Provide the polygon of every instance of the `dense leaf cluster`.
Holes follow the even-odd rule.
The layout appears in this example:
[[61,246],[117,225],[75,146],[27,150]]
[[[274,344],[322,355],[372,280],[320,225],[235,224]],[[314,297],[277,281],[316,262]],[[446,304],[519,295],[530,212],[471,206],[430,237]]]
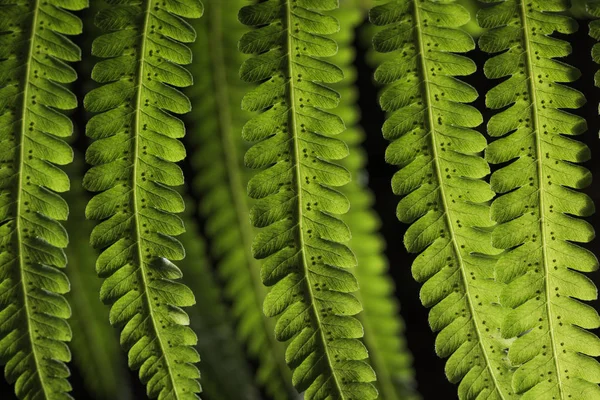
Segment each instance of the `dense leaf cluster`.
[[[429,325],[437,333],[435,351],[446,360],[445,376],[458,386],[458,399],[600,399],[600,340],[590,330],[600,327],[598,312],[585,302],[597,299],[597,286],[584,274],[598,269],[597,257],[583,246],[594,238],[594,229],[585,219],[594,213],[593,201],[581,191],[591,184],[591,173],[582,165],[592,157],[589,148],[574,137],[587,131],[587,120],[571,112],[583,106],[586,96],[568,85],[580,78],[581,72],[563,61],[573,52],[567,36],[579,28],[568,0],[481,0],[481,5],[454,0],[213,0],[204,5],[198,0],[0,0],[0,361],[17,397],[24,400],[71,400],[68,363],[72,358],[86,385],[98,398],[126,400],[134,396],[127,384],[125,361],[138,374],[148,397],[169,400],[226,399],[386,400],[419,399],[399,307],[369,184],[358,103],[355,32],[365,21],[375,82],[381,87],[379,103],[386,116],[381,132],[389,142],[384,159],[396,169],[390,187],[400,197],[395,216],[407,226],[403,244],[414,257],[412,274],[421,285],[420,300],[429,310]],[[489,54],[481,78],[493,84],[479,110],[471,104],[483,93],[466,83],[478,68],[468,55],[477,48]],[[590,17],[600,18],[600,0],[585,1]],[[590,36],[600,42],[600,19],[589,22]],[[474,18],[480,29],[476,42],[465,27]],[[600,64],[600,43],[592,48],[592,59]],[[90,40],[69,38],[89,28]],[[84,129],[71,121],[72,115],[87,121]],[[68,139],[80,129],[90,138]]]

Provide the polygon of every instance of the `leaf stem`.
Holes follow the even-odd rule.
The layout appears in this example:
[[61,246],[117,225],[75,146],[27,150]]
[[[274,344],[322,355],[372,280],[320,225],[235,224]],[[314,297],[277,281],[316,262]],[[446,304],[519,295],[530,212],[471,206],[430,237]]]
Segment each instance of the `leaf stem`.
[[430,83],[428,80],[428,73],[429,69],[426,60],[426,51],[423,41],[423,28],[421,25],[421,15],[419,1],[415,0],[413,2],[415,24],[418,50],[420,55],[419,59],[421,66],[421,74],[423,78],[424,104],[428,114],[427,119],[429,127],[429,133],[431,140],[431,147],[435,172],[439,186],[440,198],[442,205],[450,240],[456,257],[459,263],[459,269],[465,298],[477,337],[476,339],[484,359],[486,367],[492,379],[495,389],[502,399],[506,398],[496,378],[486,348],[483,344],[483,339],[471,296],[468,278],[466,275],[466,265],[457,239],[458,235],[454,228],[452,221],[455,219],[450,216],[452,211],[446,197],[444,176],[440,162],[441,156],[438,152],[438,146],[434,124],[433,103],[431,98]]
[[325,358],[335,385],[335,389],[341,400],[346,399],[340,383],[336,375],[328,350],[327,341],[322,330],[322,322],[315,304],[315,298],[309,276],[310,272],[306,258],[305,249],[305,243],[303,227],[302,189],[301,172],[300,168],[301,164],[301,160],[298,141],[298,131],[296,113],[295,89],[294,84],[294,70],[292,56],[292,25],[291,27],[292,13],[290,0],[286,0],[285,20],[287,56],[288,88],[288,95],[290,124],[293,147],[294,177],[293,181],[295,190],[297,197],[297,210],[298,226],[297,235],[300,258],[304,274],[303,280],[308,294],[310,298],[310,305],[316,327],[314,327],[318,333]]
[[543,164],[541,139],[539,133],[540,122],[537,108],[538,104],[535,84],[533,79],[534,75],[534,66],[531,53],[527,12],[525,0],[517,0],[520,5],[520,14],[523,32],[523,44],[526,61],[525,65],[527,76],[528,88],[532,106],[532,130],[535,139],[539,202],[539,219],[541,235],[541,242],[542,260],[544,268],[544,284],[546,297],[545,306],[548,317],[548,326],[553,355],[552,358],[554,362],[557,382],[560,397],[562,400],[565,396],[560,377],[560,370],[558,362],[555,334],[553,330],[553,315],[551,307],[551,296],[549,290],[548,279],[550,275],[547,251],[546,235],[546,227],[544,215],[545,209],[543,182]]
[[259,272],[260,266],[251,253],[252,242],[254,234],[248,217],[250,213],[247,205],[246,196],[239,196],[238,193],[244,193],[245,189],[240,172],[240,159],[238,151],[238,141],[234,140],[231,125],[232,117],[228,89],[229,83],[225,73],[226,69],[223,40],[222,17],[221,3],[216,2],[208,8],[212,15],[208,20],[211,25],[212,40],[208,40],[211,55],[210,60],[214,77],[213,88],[218,106],[216,112],[223,149],[222,155],[226,168],[227,181],[235,211],[235,216],[240,230],[241,242],[240,246],[243,248],[246,265],[252,285],[252,293],[256,308],[260,313],[260,320],[269,343],[269,350],[273,352],[274,362],[278,365],[277,369],[283,382],[288,382],[291,378],[287,375],[289,370],[285,362],[285,356],[280,344],[273,335],[274,327],[272,320],[266,317],[262,311],[262,304],[266,296],[267,291],[261,280]]
[[26,263],[24,261],[23,238],[21,223],[21,216],[23,205],[22,191],[24,191],[23,182],[23,178],[25,163],[25,139],[28,127],[26,126],[28,105],[31,68],[35,45],[36,29],[38,25],[39,4],[39,0],[33,0],[32,18],[28,52],[25,68],[22,110],[23,114],[21,120],[21,132],[19,146],[19,166],[16,203],[16,207],[15,230],[17,237],[18,254],[20,275],[20,281],[22,288],[25,313],[26,314],[27,332],[35,366],[34,374],[39,378],[43,397],[50,400],[51,394],[47,392],[43,374],[40,371],[40,357],[37,352],[30,319],[33,312],[28,300],[29,292],[25,278]]
[[148,28],[151,11],[151,0],[145,0],[144,17],[140,35],[139,58],[138,62],[139,64],[136,88],[136,94],[134,115],[133,144],[132,191],[132,211],[134,228],[134,241],[136,245],[139,267],[139,272],[141,276],[145,300],[148,308],[149,316],[161,353],[160,358],[164,358],[169,379],[171,383],[174,399],[178,400],[180,399],[173,374],[168,355],[165,351],[165,345],[155,318],[154,313],[153,303],[148,290],[149,287],[147,273],[145,266],[141,243],[142,239],[139,216],[138,203],[138,177],[139,143],[139,139],[142,130],[140,116],[142,104],[143,79],[145,74],[145,63],[146,43],[148,35]]

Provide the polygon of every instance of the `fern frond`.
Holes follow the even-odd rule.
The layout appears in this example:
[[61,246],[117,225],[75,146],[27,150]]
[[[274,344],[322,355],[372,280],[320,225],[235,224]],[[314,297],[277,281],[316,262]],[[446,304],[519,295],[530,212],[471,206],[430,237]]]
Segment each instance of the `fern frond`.
[[381,108],[390,113],[383,127],[384,137],[392,142],[386,151],[386,161],[399,167],[392,181],[393,193],[404,196],[397,206],[397,216],[400,221],[411,224],[403,240],[409,252],[419,253],[411,268],[416,281],[424,282],[420,298],[425,306],[432,307],[429,317],[431,328],[439,333],[436,339],[436,351],[439,356],[449,358],[446,364],[446,375],[451,382],[460,382],[458,393],[460,399],[513,399],[510,369],[503,354],[507,344],[500,336],[499,328],[505,311],[497,306],[501,287],[494,280],[495,249],[491,247],[489,229],[492,225],[487,202],[495,195],[483,179],[489,172],[489,165],[477,154],[487,147],[485,138],[473,129],[482,123],[481,113],[465,103],[473,102],[478,95],[475,89],[455,77],[473,74],[476,67],[470,59],[460,54],[474,49],[472,37],[458,28],[469,20],[470,14],[456,2],[399,0],[385,2],[370,11],[372,24],[385,27],[375,34],[373,42],[377,52],[389,53],[375,72],[375,80],[387,85],[380,98]]
[[5,367],[5,378],[15,385],[15,392],[20,399],[69,399],[71,387],[67,380],[70,372],[65,364],[72,357],[65,342],[71,340],[71,330],[66,320],[72,314],[69,305],[63,296],[70,286],[67,276],[60,270],[66,266],[67,260],[63,250],[68,244],[68,235],[58,221],[67,219],[68,205],[57,193],[69,190],[69,180],[66,174],[56,166],[71,163],[73,155],[71,147],[62,139],[71,135],[72,121],[56,110],[68,110],[77,107],[77,98],[62,85],[76,80],[76,73],[66,62],[80,61],[80,49],[64,35],[78,35],[82,29],[81,20],[69,12],[87,7],[87,0],[60,1],[56,0],[34,0],[27,2],[7,0],[0,3],[0,358]]
[[589,279],[580,273],[597,269],[598,265],[595,255],[572,242],[589,242],[595,235],[590,224],[579,218],[593,214],[594,206],[590,198],[575,190],[583,188],[591,182],[591,172],[577,164],[590,158],[588,146],[566,136],[581,134],[587,129],[585,120],[562,110],[579,108],[586,102],[583,94],[561,83],[575,81],[580,75],[578,70],[554,58],[569,56],[572,47],[566,42],[552,37],[553,32],[564,34],[572,33],[578,28],[575,21],[559,13],[568,11],[569,1],[529,0],[486,1],[495,5],[479,12],[478,19],[481,26],[490,30],[480,38],[480,46],[486,52],[501,53],[487,60],[484,70],[487,77],[492,79],[507,78],[487,93],[486,102],[489,108],[501,110],[491,118],[487,128],[489,135],[500,138],[489,145],[485,159],[494,164],[509,163],[491,175],[492,189],[501,194],[491,205],[491,216],[498,224],[492,235],[493,246],[506,250],[497,266],[497,278],[507,284],[500,298],[502,304],[511,309],[502,324],[503,337],[516,337],[508,353],[509,360],[517,368],[512,379],[513,389],[525,399],[600,399],[600,365],[591,356],[600,356],[600,339],[585,330],[600,327],[600,318],[592,307],[580,301],[597,299],[597,289]]
[[258,27],[243,36],[239,43],[240,51],[255,55],[245,61],[240,70],[243,81],[261,83],[244,97],[242,107],[249,111],[263,111],[244,126],[242,134],[245,139],[257,143],[245,153],[246,166],[262,170],[249,181],[247,194],[256,201],[250,214],[253,224],[260,229],[252,246],[254,257],[263,260],[261,274],[264,284],[271,287],[264,304],[264,312],[271,317],[278,316],[275,333],[278,340],[287,341],[286,360],[293,371],[293,382],[298,391],[305,391],[306,400],[331,399],[373,399],[377,397],[374,372],[366,362],[367,350],[359,340],[363,335],[362,325],[354,316],[363,308],[353,294],[359,287],[350,269],[356,265],[355,257],[345,244],[350,238],[349,228],[336,216],[347,212],[349,204],[344,195],[332,188],[342,186],[350,181],[350,174],[346,169],[332,162],[347,156],[347,144],[333,137],[345,130],[342,118],[323,110],[337,107],[340,95],[322,84],[339,82],[343,77],[342,70],[321,58],[334,55],[337,51],[337,42],[325,36],[339,31],[338,21],[326,12],[337,8],[337,1],[296,1],[274,0],[254,4],[240,9],[239,20],[246,25]]
[[147,387],[148,397],[164,399],[196,399],[200,388],[198,383],[199,373],[194,364],[200,360],[194,347],[198,339],[189,326],[189,318],[181,308],[195,304],[194,295],[187,286],[176,282],[183,274],[171,261],[184,259],[183,246],[173,236],[184,232],[183,221],[173,213],[184,211],[184,203],[180,195],[169,187],[183,184],[183,173],[175,163],[185,158],[185,149],[178,139],[184,136],[184,124],[169,113],[187,113],[190,109],[189,100],[175,88],[192,85],[191,74],[180,65],[191,63],[191,51],[183,44],[195,40],[195,31],[183,18],[199,18],[203,12],[199,0],[167,0],[159,2],[132,0],[108,0],[110,6],[97,15],[96,24],[107,32],[94,40],[92,54],[105,59],[97,63],[92,72],[92,78],[103,85],[87,94],[83,102],[87,110],[98,114],[88,121],[86,133],[94,141],[87,150],[86,159],[92,166],[84,178],[84,188],[97,193],[86,207],[86,218],[103,221],[91,233],[92,246],[103,249],[96,263],[97,273],[105,279],[100,294],[103,301],[111,304],[110,323],[121,328],[121,345],[128,350],[130,368],[139,370],[140,379]]
[[256,400],[261,399],[259,393],[252,379],[252,375],[247,361],[244,356],[244,352],[234,333],[232,319],[222,299],[221,289],[215,280],[212,272],[209,268],[210,264],[206,256],[204,238],[198,233],[197,228],[190,217],[184,218],[186,232],[181,235],[180,240],[186,250],[186,257],[182,263],[187,272],[183,280],[196,294],[197,305],[189,309],[191,320],[191,326],[198,336],[197,348],[202,357],[200,368],[202,376],[203,397],[214,400]]
[[242,56],[236,49],[242,26],[238,23],[236,13],[232,12],[245,4],[245,0],[225,2],[212,2],[207,5],[206,16],[198,25],[198,39],[192,49],[196,56],[194,60],[195,84],[187,91],[195,111],[188,118],[193,130],[187,138],[191,144],[192,166],[196,176],[193,187],[195,193],[200,200],[200,213],[206,220],[211,254],[217,261],[218,272],[225,285],[225,294],[232,305],[232,312],[238,324],[238,335],[245,344],[250,357],[258,360],[258,381],[275,400],[290,400],[299,396],[291,384],[291,375],[285,363],[285,347],[274,338],[274,322],[261,311],[267,291],[260,278],[260,265],[253,257],[250,250],[255,233],[248,217],[250,206],[244,192],[249,178],[243,163],[244,144],[240,135],[246,115],[240,109],[240,103],[248,85],[241,82],[238,75],[239,66],[242,62]]
[[108,322],[108,309],[101,302],[98,295],[100,291],[101,283],[94,270],[94,264],[98,254],[88,245],[93,223],[85,220],[85,205],[89,199],[81,186],[83,176],[81,155],[75,154],[75,162],[66,170],[72,181],[71,189],[65,196],[70,209],[69,218],[65,226],[70,239],[69,244],[65,250],[69,263],[66,273],[71,283],[71,289],[66,297],[72,307],[72,315],[70,322],[73,332],[73,336],[70,346],[73,351],[73,361],[83,378],[86,389],[100,400],[127,400],[133,398],[128,381],[129,377],[116,333]]
[[340,21],[341,29],[331,37],[338,43],[339,51],[330,60],[345,71],[345,79],[331,87],[341,95],[340,103],[336,111],[345,122],[347,129],[338,137],[349,146],[350,154],[339,163],[349,170],[354,179],[341,189],[351,203],[351,209],[342,217],[352,232],[352,238],[348,245],[358,259],[355,273],[360,289],[356,294],[365,309],[357,316],[365,328],[364,342],[369,352],[369,360],[377,376],[376,385],[383,400],[405,400],[418,398],[415,391],[416,384],[411,364],[412,358],[404,340],[404,324],[399,314],[399,305],[394,296],[394,282],[388,275],[388,265],[384,253],[385,239],[377,233],[381,221],[372,207],[374,199],[367,185],[368,176],[366,171],[367,155],[361,147],[365,135],[358,123],[360,111],[356,105],[359,93],[354,85],[358,73],[352,65],[356,55],[353,46],[355,36],[354,31],[366,15],[358,6],[358,1],[345,1],[333,15]]

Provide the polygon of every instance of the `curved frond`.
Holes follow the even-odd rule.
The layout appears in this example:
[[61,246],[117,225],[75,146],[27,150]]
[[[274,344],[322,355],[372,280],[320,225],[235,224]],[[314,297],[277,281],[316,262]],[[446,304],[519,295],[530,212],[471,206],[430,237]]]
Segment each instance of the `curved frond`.
[[69,218],[65,226],[70,238],[69,244],[65,250],[69,263],[66,273],[71,283],[71,289],[67,297],[72,307],[72,315],[70,322],[73,332],[73,337],[70,345],[73,351],[73,361],[83,378],[86,389],[100,400],[130,400],[132,395],[125,359],[120,348],[117,334],[108,322],[109,316],[108,308],[101,302],[98,295],[101,287],[101,282],[94,270],[94,264],[98,254],[88,243],[93,224],[85,219],[85,205],[89,199],[81,186],[81,181],[83,176],[81,155],[76,154],[75,161],[67,171],[72,181],[71,189],[65,196],[70,209]]
[[350,230],[337,216],[348,212],[349,204],[345,196],[333,188],[350,182],[350,174],[345,168],[333,163],[349,154],[345,143],[334,137],[345,129],[341,117],[324,110],[336,108],[340,96],[324,84],[339,82],[343,77],[342,70],[321,58],[334,55],[337,51],[337,43],[326,36],[339,31],[338,21],[326,12],[337,8],[337,1],[295,1],[273,0],[246,6],[240,10],[239,20],[246,25],[258,27],[243,36],[239,44],[240,51],[255,55],[245,61],[240,70],[243,81],[260,83],[243,98],[242,107],[249,111],[262,111],[243,127],[243,138],[255,143],[245,155],[246,166],[262,170],[249,181],[247,194],[256,201],[249,215],[253,224],[260,229],[253,243],[252,252],[257,259],[263,260],[261,274],[264,284],[271,287],[264,304],[264,311],[268,316],[278,317],[275,332],[277,339],[287,341],[286,360],[293,371],[293,382],[298,391],[305,391],[306,400],[333,399],[375,399],[378,393],[373,385],[375,374],[366,362],[367,350],[359,340],[363,335],[362,325],[355,317],[363,307],[353,294],[359,287],[350,269],[356,265],[355,257],[345,243],[350,240]]
[[207,4],[206,15],[198,25],[198,39],[192,48],[195,55],[194,63],[195,83],[188,91],[194,110],[188,119],[193,128],[187,138],[191,146],[191,164],[196,176],[193,189],[200,201],[199,212],[206,221],[206,230],[211,254],[217,261],[217,268],[225,287],[225,294],[232,305],[232,312],[237,322],[237,334],[246,346],[248,355],[258,361],[257,381],[264,386],[269,395],[277,400],[289,400],[299,397],[291,384],[291,375],[285,363],[285,347],[274,338],[274,322],[263,314],[262,307],[267,291],[261,280],[259,262],[254,259],[250,250],[255,233],[248,217],[250,208],[245,190],[249,178],[243,163],[244,144],[240,135],[246,115],[240,109],[240,103],[248,85],[241,82],[238,75],[239,66],[242,62],[242,56],[236,49],[242,26],[237,19],[237,13],[230,11],[239,9],[247,1],[243,0],[232,0],[227,2],[216,1]]
[[253,380],[251,372],[242,347],[235,336],[232,319],[222,299],[222,292],[212,273],[206,254],[204,239],[198,232],[196,227],[191,218],[184,218],[186,232],[181,235],[180,239],[186,250],[186,258],[181,262],[186,271],[183,282],[187,284],[196,295],[197,305],[189,309],[191,320],[191,326],[198,336],[197,348],[202,357],[200,368],[202,379],[203,397],[212,400],[257,400],[261,398]]
[[501,304],[512,309],[501,324],[503,337],[516,337],[508,352],[509,361],[517,368],[512,379],[513,389],[525,399],[600,399],[600,365],[591,356],[600,356],[600,339],[585,330],[600,327],[600,319],[596,310],[580,301],[597,299],[597,290],[592,281],[580,273],[597,269],[598,262],[592,253],[578,246],[573,242],[589,242],[595,235],[590,224],[579,218],[593,214],[594,206],[590,198],[576,190],[586,187],[591,181],[590,171],[576,164],[588,160],[591,155],[587,146],[569,137],[586,131],[586,120],[562,110],[580,108],[586,100],[581,93],[563,84],[577,79],[580,71],[554,58],[569,56],[571,48],[567,42],[551,37],[554,32],[568,34],[577,30],[577,22],[559,13],[567,11],[570,2],[562,0],[507,0],[487,2],[496,4],[479,12],[478,19],[481,26],[490,30],[480,38],[480,46],[485,52],[498,53],[486,62],[484,72],[489,79],[506,78],[486,95],[486,103],[490,108],[500,110],[489,122],[487,129],[490,136],[499,138],[488,146],[485,158],[491,163],[504,165],[491,176],[492,189],[501,194],[491,205],[492,217],[498,224],[492,235],[493,246],[506,250],[497,266],[497,278],[507,284],[500,298]]
[[350,154],[339,163],[349,170],[353,180],[341,189],[351,203],[350,211],[342,217],[353,234],[349,246],[356,256],[357,262],[355,273],[360,289],[356,294],[363,305],[363,311],[357,316],[364,326],[365,334],[363,339],[369,353],[369,361],[377,376],[376,385],[380,393],[380,398],[387,400],[417,400],[415,378],[412,369],[412,357],[407,347],[404,336],[404,323],[399,314],[399,305],[395,297],[394,282],[388,274],[388,263],[384,254],[385,240],[378,232],[380,220],[373,208],[374,198],[367,184],[368,177],[366,170],[367,156],[361,145],[365,138],[365,134],[358,123],[360,112],[356,104],[358,97],[358,90],[354,85],[358,71],[352,66],[357,52],[353,48],[354,30],[363,20],[366,15],[359,7],[358,1],[345,1],[333,14],[340,22],[341,30],[332,36],[338,44],[340,50],[330,60],[343,69],[346,75],[342,81],[332,86],[341,96],[340,103],[336,111],[343,119],[347,128],[339,137],[349,146]]
[[96,263],[97,272],[104,280],[100,294],[103,301],[111,304],[110,323],[121,328],[121,345],[128,350],[130,368],[139,370],[140,379],[146,384],[148,397],[169,400],[197,399],[199,371],[194,365],[200,359],[194,347],[198,339],[189,326],[189,318],[181,308],[195,304],[194,295],[186,285],[176,282],[183,274],[170,260],[182,260],[185,254],[182,245],[172,237],[184,231],[183,221],[173,213],[184,211],[184,203],[180,195],[169,186],[183,185],[183,173],[175,163],[185,158],[185,149],[178,139],[184,136],[184,124],[169,113],[181,114],[190,111],[190,102],[176,87],[192,85],[191,74],[180,65],[190,64],[192,55],[185,43],[195,41],[195,31],[183,18],[199,18],[203,12],[200,0],[168,0],[157,2],[146,0],[108,0],[110,6],[97,15],[96,24],[107,33],[95,39],[92,46],[92,54],[103,59],[96,64],[92,72],[92,78],[103,85],[87,94],[84,103],[87,111],[98,113],[88,121],[86,132],[94,141],[86,151],[86,161],[92,166],[83,179],[85,188],[97,193],[86,207],[86,218],[102,221],[92,231],[91,242],[94,247],[103,249]]
[[375,34],[373,42],[375,49],[385,55],[375,73],[375,79],[386,86],[380,98],[381,109],[390,113],[383,127],[383,136],[392,142],[386,150],[386,160],[400,168],[391,181],[394,193],[403,196],[396,209],[399,221],[410,224],[403,241],[408,251],[418,253],[411,270],[416,280],[424,283],[420,295],[422,303],[431,309],[429,317],[431,328],[439,333],[436,339],[436,352],[441,357],[449,357],[446,366],[446,375],[451,382],[460,382],[458,393],[460,399],[511,399],[515,397],[511,387],[511,371],[503,353],[509,343],[501,338],[499,329],[505,311],[497,305],[501,287],[493,280],[496,250],[491,247],[489,207],[488,203],[495,195],[483,178],[489,174],[489,165],[479,154],[486,146],[485,138],[473,129],[482,123],[482,116],[476,109],[466,104],[475,100],[478,95],[475,89],[455,77],[473,74],[476,67],[470,59],[460,54],[473,50],[473,39],[459,28],[470,19],[469,13],[456,2],[399,0],[383,2],[369,11],[372,24],[385,27]]
[[15,384],[15,392],[20,399],[69,399],[71,387],[67,380],[70,372],[65,364],[72,358],[66,342],[71,340],[71,330],[66,320],[72,312],[63,295],[69,291],[70,284],[66,275],[60,270],[66,266],[67,260],[63,250],[68,244],[68,234],[58,221],[68,219],[68,205],[57,193],[68,191],[70,183],[66,174],[56,166],[71,163],[73,155],[71,147],[62,139],[72,134],[72,121],[57,110],[68,110],[77,107],[77,98],[62,85],[75,81],[76,73],[66,62],[80,61],[80,49],[65,35],[78,35],[82,29],[81,20],[68,11],[84,9],[87,5],[87,0],[34,0],[26,2],[7,0],[0,3],[0,355],[8,382]]

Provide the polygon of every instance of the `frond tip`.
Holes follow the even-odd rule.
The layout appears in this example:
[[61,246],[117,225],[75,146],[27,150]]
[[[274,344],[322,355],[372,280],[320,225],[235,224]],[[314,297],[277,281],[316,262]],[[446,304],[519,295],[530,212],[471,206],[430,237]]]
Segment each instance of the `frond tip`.
[[331,161],[345,157],[349,151],[343,142],[333,137],[345,129],[340,117],[322,110],[337,107],[340,95],[320,83],[334,83],[344,76],[339,68],[319,58],[333,55],[338,51],[336,42],[324,36],[339,31],[338,20],[320,12],[337,9],[337,1],[295,1],[271,0],[242,8],[238,16],[243,24],[260,27],[244,35],[239,44],[241,51],[255,55],[242,64],[240,75],[244,81],[261,83],[245,97],[241,105],[248,111],[264,111],[244,125],[243,135],[246,140],[257,142],[246,154],[245,161],[249,167],[261,169],[248,183],[248,193],[256,202],[250,214],[253,224],[260,229],[252,248],[255,257],[264,260],[261,272],[264,284],[272,287],[264,303],[265,314],[278,318],[275,331],[278,340],[287,341],[286,361],[293,371],[293,383],[299,391],[306,391],[306,400],[353,399],[370,400],[378,396],[372,383],[376,375],[366,362],[367,351],[359,340],[363,335],[362,325],[354,316],[362,310],[360,303],[351,293],[358,289],[356,279],[348,269],[356,265],[355,257],[345,244],[350,238],[349,228],[335,216],[347,212],[349,205],[345,196],[331,188],[346,184],[350,179],[349,171]]
[[446,375],[451,382],[459,382],[458,393],[460,399],[512,399],[510,367],[503,356],[507,344],[500,336],[499,328],[505,311],[497,305],[501,287],[494,280],[495,255],[500,252],[491,246],[489,208],[487,204],[495,195],[483,179],[490,171],[488,163],[478,154],[486,148],[486,139],[473,129],[482,123],[482,115],[473,107],[466,104],[477,99],[477,91],[455,77],[473,74],[476,67],[472,60],[460,54],[476,47],[471,37],[460,29],[470,18],[468,11],[453,1],[405,0],[385,2],[371,10],[370,19],[374,25],[383,26],[372,39],[376,51],[390,55],[381,55],[382,62],[375,72],[376,81],[387,85],[380,98],[382,110],[390,112],[383,128],[383,134],[391,143],[386,152],[386,160],[400,168],[391,181],[394,193],[404,196],[397,206],[397,219],[411,224],[403,240],[409,252],[419,253],[412,266],[413,277],[423,283],[420,297],[425,306],[432,307],[429,318],[432,329],[439,332],[435,342],[438,356],[449,358],[446,364]]
[[71,147],[61,139],[72,134],[72,122],[57,110],[73,109],[78,105],[75,96],[62,85],[76,80],[76,72],[64,62],[80,60],[80,49],[65,36],[81,34],[82,22],[67,10],[79,10],[87,7],[87,1],[32,0],[27,2],[7,0],[0,5],[0,109],[0,354],[7,380],[15,385],[15,392],[20,399],[69,399],[70,385],[67,380],[69,370],[65,364],[71,357],[66,341],[71,339],[71,330],[66,320],[72,312],[63,295],[69,291],[70,285],[67,276],[58,269],[66,266],[67,260],[63,250],[69,241],[66,231],[56,220],[67,220],[68,210],[66,202],[55,193],[69,190],[70,183],[66,174],[55,166],[71,163],[73,156]]
[[97,273],[105,279],[101,291],[102,301],[113,303],[110,313],[110,323],[122,327],[121,343],[129,352],[129,364],[132,369],[139,369],[140,379],[146,384],[149,397],[167,400],[195,399],[200,390],[198,370],[193,364],[200,360],[194,348],[198,338],[189,327],[189,318],[181,308],[195,304],[194,296],[188,287],[173,280],[180,279],[183,273],[169,260],[181,260],[185,254],[182,245],[172,237],[184,231],[183,221],[172,213],[183,212],[184,203],[180,195],[168,186],[183,185],[183,173],[175,163],[185,158],[185,149],[178,139],[184,135],[184,123],[167,112],[182,114],[190,110],[189,100],[176,88],[192,84],[191,74],[180,65],[191,63],[191,51],[183,44],[195,40],[195,31],[181,17],[196,18],[202,15],[202,4],[197,0],[167,0],[159,2],[148,0],[109,0],[110,7],[98,14],[96,20],[99,27],[110,32],[97,38],[92,45],[93,55],[107,59],[97,63],[92,72],[93,79],[104,85],[89,92],[84,101],[87,110],[98,114],[88,121],[86,134],[95,140],[87,150],[86,161],[93,165],[84,178],[85,188],[98,193],[90,201],[86,209],[87,218],[102,221],[92,231],[91,244],[103,250],[96,263]]

